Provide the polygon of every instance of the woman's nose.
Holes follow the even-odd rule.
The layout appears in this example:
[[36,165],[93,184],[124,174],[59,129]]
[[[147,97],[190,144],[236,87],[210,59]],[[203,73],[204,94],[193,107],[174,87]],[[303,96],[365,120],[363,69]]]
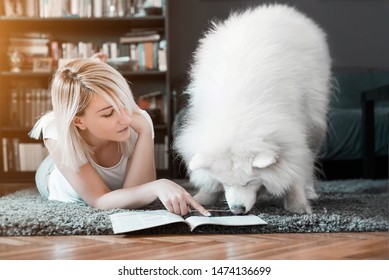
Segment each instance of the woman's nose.
[[120,115],[119,122],[122,124],[129,124],[131,121],[131,119],[129,115],[127,110],[123,109],[120,110]]

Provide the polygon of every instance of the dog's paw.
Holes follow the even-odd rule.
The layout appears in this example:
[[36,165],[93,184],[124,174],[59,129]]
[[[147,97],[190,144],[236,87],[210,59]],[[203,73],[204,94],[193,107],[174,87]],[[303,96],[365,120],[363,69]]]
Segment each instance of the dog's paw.
[[318,193],[317,195],[315,188],[316,190],[314,182],[313,182],[310,184],[305,185],[305,192],[307,199],[312,200],[317,199],[318,197]]
[[313,188],[309,189],[306,189],[306,195],[307,199],[312,200],[314,200],[318,198],[318,195]]
[[284,207],[287,211],[298,214],[308,214],[312,213],[312,210],[310,205],[307,201],[307,203],[288,203],[288,202],[286,199],[284,202]]

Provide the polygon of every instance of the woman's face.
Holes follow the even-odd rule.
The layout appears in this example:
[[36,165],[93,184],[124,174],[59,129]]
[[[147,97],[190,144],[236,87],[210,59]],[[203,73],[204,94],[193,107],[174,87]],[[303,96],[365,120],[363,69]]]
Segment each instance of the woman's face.
[[98,143],[98,141],[105,140],[119,142],[126,141],[130,136],[130,127],[131,119],[126,109],[122,109],[118,112],[100,96],[94,96],[85,110],[83,116],[76,116],[73,121],[74,124],[83,131],[81,135],[85,135],[87,142],[92,145]]

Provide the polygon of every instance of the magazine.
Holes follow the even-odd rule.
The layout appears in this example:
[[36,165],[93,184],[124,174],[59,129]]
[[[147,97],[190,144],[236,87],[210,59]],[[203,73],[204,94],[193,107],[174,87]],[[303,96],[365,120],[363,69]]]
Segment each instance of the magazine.
[[109,216],[111,220],[114,233],[122,233],[135,231],[175,223],[186,223],[192,232],[198,225],[207,225],[239,226],[260,225],[266,225],[267,223],[256,215],[249,214],[247,215],[234,215],[232,212],[224,210],[209,210],[212,216],[208,217],[204,216],[197,211],[191,211],[187,216],[182,216],[169,212],[166,210],[153,210],[151,211],[132,211],[116,213]]

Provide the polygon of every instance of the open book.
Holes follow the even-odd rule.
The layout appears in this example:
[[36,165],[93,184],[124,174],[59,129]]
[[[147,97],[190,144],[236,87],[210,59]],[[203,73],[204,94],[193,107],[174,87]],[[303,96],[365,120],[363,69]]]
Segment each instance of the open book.
[[114,233],[122,233],[140,230],[165,225],[175,223],[186,223],[192,232],[197,226],[208,224],[214,225],[233,226],[264,225],[268,224],[266,222],[257,216],[252,214],[246,215],[233,215],[230,211],[218,210],[212,210],[208,211],[213,215],[210,217],[206,217],[202,215],[197,211],[193,211],[184,217],[179,215],[174,214],[165,210],[153,210],[151,211],[132,211],[113,214],[109,216],[111,220]]

